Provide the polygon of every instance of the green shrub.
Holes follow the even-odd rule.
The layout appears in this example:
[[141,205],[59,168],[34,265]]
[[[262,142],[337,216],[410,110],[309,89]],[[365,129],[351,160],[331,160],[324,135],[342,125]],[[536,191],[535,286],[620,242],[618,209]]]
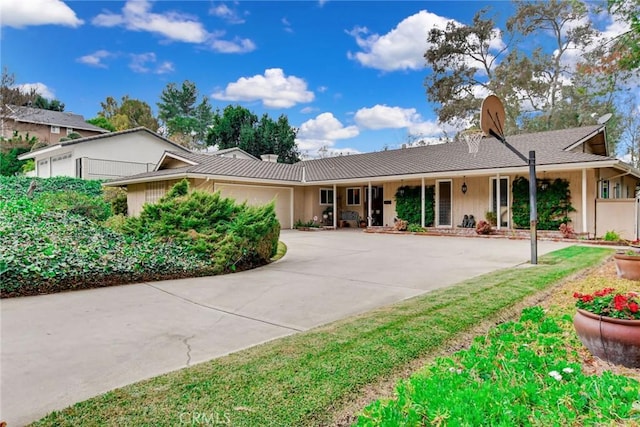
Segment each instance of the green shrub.
[[409,224],[407,227],[407,231],[412,232],[424,232],[425,230],[418,224]]
[[37,202],[41,203],[46,210],[53,211],[60,211],[83,216],[94,221],[104,221],[112,215],[111,206],[100,197],[91,196],[73,191],[66,191],[54,193],[45,193],[38,197]]
[[220,194],[200,191],[189,192],[188,182],[184,180],[174,186],[167,194],[155,204],[145,204],[140,216],[129,220],[123,229],[136,236],[149,235],[160,241],[176,241],[187,246],[196,253],[210,257],[213,261],[217,271],[234,271],[238,268],[247,268],[266,263],[276,252],[280,229],[273,203],[259,208],[241,204],[237,204],[231,199],[223,198]]
[[603,240],[606,241],[613,242],[617,242],[621,240],[621,239],[620,235],[616,232],[612,230],[608,230],[603,237]]
[[105,201],[110,204],[112,210],[114,215],[122,215],[126,216],[128,214],[127,193],[123,188],[115,187],[103,187],[103,196]]

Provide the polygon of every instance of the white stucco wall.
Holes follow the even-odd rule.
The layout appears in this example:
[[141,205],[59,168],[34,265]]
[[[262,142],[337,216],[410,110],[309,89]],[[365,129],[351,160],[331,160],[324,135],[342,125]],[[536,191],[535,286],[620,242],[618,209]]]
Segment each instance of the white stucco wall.
[[[180,151],[177,147],[145,131],[140,132],[120,134],[60,147],[61,148],[39,154],[35,156],[36,167],[36,175],[40,177],[59,176],[76,176],[76,159],[88,159],[83,164],[82,177],[86,179],[106,179],[131,175],[152,170],[165,151]],[[43,171],[41,166],[47,167]],[[41,163],[46,160],[46,164]]]

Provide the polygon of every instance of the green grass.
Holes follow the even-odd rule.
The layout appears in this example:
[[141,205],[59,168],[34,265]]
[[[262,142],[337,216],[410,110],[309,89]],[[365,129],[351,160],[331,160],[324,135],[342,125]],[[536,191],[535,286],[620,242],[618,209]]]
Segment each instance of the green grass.
[[285,255],[287,251],[287,247],[285,243],[281,241],[278,241],[278,244],[276,253],[270,260],[270,262],[274,262],[280,259]]
[[217,418],[234,426],[271,426],[316,425],[331,421],[335,409],[368,384],[389,376],[405,367],[412,361],[433,352],[460,333],[514,305],[525,298],[549,287],[571,274],[599,263],[613,251],[606,249],[573,246],[541,257],[539,267],[507,269],[488,274],[390,306],[306,332],[274,341],[185,369],[121,388],[77,404],[62,411],[53,413],[35,424],[51,426],[102,425],[136,425],[171,426],[188,424],[194,415],[211,419]]

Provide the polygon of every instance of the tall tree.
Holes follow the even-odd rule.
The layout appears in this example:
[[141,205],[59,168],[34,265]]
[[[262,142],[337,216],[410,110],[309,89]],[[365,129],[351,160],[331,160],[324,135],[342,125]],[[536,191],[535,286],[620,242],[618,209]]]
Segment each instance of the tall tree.
[[107,97],[105,101],[101,103],[101,109],[98,113],[98,117],[103,117],[114,129],[119,131],[143,126],[155,132],[159,129],[158,121],[154,116],[150,106],[146,102],[136,99],[129,98],[129,95],[124,95],[119,103],[114,97]]
[[613,46],[613,55],[618,61],[620,66],[627,70],[634,70],[640,68],[640,0],[608,0],[609,12],[625,21],[629,24],[629,30],[617,37]]
[[50,100],[38,94],[33,102],[28,105],[41,109],[63,112],[65,108],[65,104],[60,101],[56,99],[52,99]]
[[257,157],[264,154],[278,154],[278,161],[282,163],[294,163],[300,160],[300,153],[295,142],[297,130],[290,125],[287,116],[281,115],[276,122],[265,113],[259,120],[255,114],[243,107],[228,105],[221,113],[218,109],[214,115],[207,139],[207,145],[215,145],[220,149],[237,147]]
[[[495,93],[503,100],[507,114],[506,133],[558,129],[593,123],[605,112],[615,112],[615,96],[621,89],[624,78],[620,73],[605,76],[601,73],[588,72],[586,65],[602,54],[598,50],[603,42],[593,27],[585,4],[579,1],[564,1],[552,0],[544,2],[515,2],[516,12],[508,19],[505,32],[499,31],[485,9],[475,15],[471,25],[449,24],[445,30],[433,29],[429,35],[430,46],[424,54],[431,71],[425,82],[428,99],[436,104],[440,122],[473,124],[483,97],[488,93]],[[521,43],[534,38],[545,38],[553,44],[550,49],[548,45],[527,52]]]
[[86,122],[102,128],[112,132],[116,131],[116,129],[114,125],[108,120],[103,116],[98,116],[91,119],[86,120]]
[[180,87],[173,83],[169,83],[163,90],[158,103],[159,112],[158,116],[162,123],[168,136],[180,143],[195,148],[204,146],[207,137],[208,127],[213,118],[213,112],[207,97],[203,97],[201,102],[197,105],[198,91],[195,83],[185,80]]

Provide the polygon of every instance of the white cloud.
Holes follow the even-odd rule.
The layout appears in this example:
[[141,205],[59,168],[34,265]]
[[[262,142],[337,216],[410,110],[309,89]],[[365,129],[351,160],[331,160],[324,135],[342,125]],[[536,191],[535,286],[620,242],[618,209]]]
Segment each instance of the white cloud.
[[308,114],[312,113],[319,110],[317,109],[319,108],[308,106],[301,109],[300,112],[304,114]]
[[95,67],[102,68],[107,68],[107,65],[102,60],[107,59],[115,55],[115,54],[105,50],[99,50],[90,54],[77,58],[76,61],[83,64]]
[[243,53],[250,52],[256,49],[256,47],[252,40],[248,39],[242,39],[237,37],[232,41],[217,39],[212,40],[210,45],[214,50],[221,53]]
[[313,101],[314,97],[314,93],[307,90],[307,84],[303,79],[293,76],[285,76],[283,70],[279,68],[266,69],[264,75],[257,75],[250,77],[243,77],[232,83],[229,83],[223,91],[216,92],[211,95],[214,99],[228,101],[247,101],[247,102],[260,100],[265,107],[274,108],[289,108],[299,103],[304,103]]
[[358,126],[345,126],[329,112],[319,114],[315,119],[311,119],[303,123],[300,127],[298,134],[300,138],[323,139],[332,140],[353,138],[359,134]]
[[43,83],[39,82],[34,83],[25,83],[14,86],[21,90],[21,92],[28,93],[34,90],[43,97],[49,99],[54,99],[55,97],[53,90]]
[[416,70],[424,68],[424,53],[426,49],[426,42],[428,31],[432,28],[445,28],[449,19],[434,14],[423,10],[403,20],[392,30],[385,35],[370,34],[368,29],[364,27],[356,27],[349,34],[353,36],[362,51],[354,53],[348,52],[348,58],[357,60],[364,66],[386,71],[403,70]]
[[284,32],[285,31],[289,33],[293,33],[294,32],[292,27],[291,24],[286,17],[281,18],[281,22],[283,25]]
[[211,8],[209,12],[210,14],[223,19],[229,23],[234,24],[241,24],[245,22],[245,19],[241,17],[240,13],[236,10],[230,8],[225,4],[223,3],[218,5]]
[[157,57],[155,53],[151,52],[145,52],[147,53],[135,54],[130,54],[131,60],[129,67],[131,70],[137,73],[148,73],[152,72],[156,74],[166,74],[174,71],[173,63],[169,61],[165,61],[157,65]]
[[361,108],[355,113],[354,118],[357,125],[362,129],[380,130],[381,129],[397,129],[406,128],[409,135],[420,137],[430,137],[439,138],[445,133],[453,130],[452,126],[443,125],[435,121],[425,121],[415,108],[409,108],[393,107],[378,104],[370,108]]
[[123,8],[121,14],[116,14],[108,12],[97,15],[91,22],[97,26],[111,27],[121,25],[125,26],[127,29],[135,31],[144,31],[159,34],[171,40],[193,43],[201,43],[206,41],[210,36],[202,24],[195,18],[176,12],[166,12],[161,14],[151,12],[151,3],[146,0],[129,0]]
[[386,105],[382,105],[378,104],[370,108],[362,108],[356,112],[354,119],[359,126],[363,128],[375,130],[389,128],[402,128],[409,127],[412,123],[420,122],[420,117],[415,108],[411,108],[407,109],[398,107],[390,107]]
[[[177,12],[172,11],[161,13],[155,13],[151,12],[152,4],[147,0],[128,0],[120,14],[108,11],[98,15],[91,21],[95,26],[109,27],[122,26],[133,31],[145,31],[163,36],[169,40],[199,44],[207,44],[212,50],[222,53],[244,53],[253,51],[257,48],[252,40],[238,37],[232,40],[223,40],[224,31],[208,32],[198,18]],[[213,7],[210,12],[228,20],[232,18],[234,12],[225,5]],[[233,23],[239,23],[238,19]]]
[[7,26],[17,28],[40,25],[60,25],[72,27],[77,27],[83,24],[83,21],[77,17],[75,12],[66,4],[60,0],[2,0],[0,3],[0,22],[2,26]]
[[[348,52],[347,56],[351,59],[356,60],[364,66],[385,71],[408,70],[419,70],[425,67],[424,53],[429,46],[427,42],[428,32],[434,28],[445,29],[448,23],[463,26],[459,22],[423,10],[406,18],[385,35],[371,34],[367,27],[356,27],[348,33],[354,37],[361,51],[357,52]],[[493,29],[493,37],[489,43],[489,51],[498,51],[506,48],[500,29]],[[460,58],[471,65],[478,68],[480,73],[484,73],[482,65],[469,58]]]
[[[315,157],[319,150],[324,146],[328,151],[322,155],[335,155],[330,148],[334,146],[336,140],[353,138],[359,134],[359,130],[357,126],[345,126],[329,112],[325,112],[312,119],[305,122],[300,126],[297,136],[296,141],[300,149],[308,152],[310,156]],[[346,153],[355,152],[355,150],[347,149],[340,149],[340,152]]]
[[164,61],[158,66],[154,72],[157,74],[166,74],[175,71],[175,69],[173,63],[169,61]]

